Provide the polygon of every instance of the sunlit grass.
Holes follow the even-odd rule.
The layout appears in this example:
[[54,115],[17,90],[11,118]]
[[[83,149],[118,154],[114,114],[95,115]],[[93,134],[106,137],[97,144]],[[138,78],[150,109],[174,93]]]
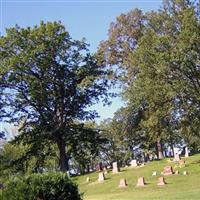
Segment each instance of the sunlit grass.
[[[106,180],[102,183],[98,183],[98,173],[91,173],[91,174],[74,178],[78,185],[80,190],[83,194],[84,200],[144,200],[156,200],[160,199],[165,200],[173,200],[177,199],[184,200],[195,200],[200,199],[200,154],[187,158],[183,158],[186,162],[186,166],[182,168],[177,168],[181,174],[177,175],[173,175],[165,177],[166,179],[167,185],[163,186],[157,186],[158,177],[163,170],[163,166],[171,165],[174,169],[175,163],[168,163],[167,159],[162,161],[156,161],[149,163],[142,167],[132,168],[123,168],[120,173],[116,174],[112,174],[110,171],[106,176]],[[147,183],[145,187],[141,188],[136,187],[137,177],[144,176],[146,183]],[[120,178],[126,178],[128,185],[126,188],[118,188]],[[183,176],[183,171],[189,171],[189,176]],[[90,182],[86,184],[86,177],[90,176]],[[157,176],[152,176],[152,171],[157,171]]]

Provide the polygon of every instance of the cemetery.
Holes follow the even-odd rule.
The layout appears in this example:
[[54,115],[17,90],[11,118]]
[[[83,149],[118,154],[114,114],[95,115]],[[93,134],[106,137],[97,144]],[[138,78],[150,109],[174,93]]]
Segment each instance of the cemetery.
[[0,0],[0,200],[200,200],[200,0],[60,0]]
[[[82,176],[75,178],[76,181],[80,187],[81,191],[84,192],[86,200],[103,200],[114,199],[129,200],[136,199],[140,200],[146,199],[151,200],[160,199],[171,200],[180,199],[187,200],[191,199],[198,200],[199,198],[199,193],[200,177],[199,179],[200,167],[199,163],[200,159],[200,154],[197,155],[188,157],[188,158],[183,157],[184,160],[186,164],[185,167],[177,168],[179,173],[171,173],[171,167],[174,172],[174,168],[177,162],[170,163],[170,168],[167,159],[160,161],[155,161],[148,163],[143,167],[131,167],[131,165],[127,168],[121,168],[117,174],[113,174],[111,169],[105,177],[105,181],[102,183],[98,183],[98,176],[99,172],[96,172],[89,174],[90,182],[88,183],[85,182],[85,177],[89,175]],[[167,175],[160,175],[165,170],[167,170]],[[155,170],[158,173],[152,177],[152,174]]]

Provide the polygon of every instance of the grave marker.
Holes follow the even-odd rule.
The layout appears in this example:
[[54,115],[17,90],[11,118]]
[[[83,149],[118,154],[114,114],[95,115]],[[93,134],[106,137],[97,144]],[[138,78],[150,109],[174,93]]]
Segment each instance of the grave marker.
[[152,176],[156,176],[157,174],[157,172],[155,171],[153,171]]
[[144,177],[139,177],[137,181],[137,187],[141,187],[145,186],[145,184]]
[[103,182],[105,179],[104,173],[102,171],[100,174],[99,172],[98,181],[99,182]]
[[131,160],[130,165],[131,163],[131,167],[137,167],[138,165],[137,164],[137,160]]
[[120,178],[119,187],[118,185],[119,188],[123,188],[127,186],[126,179],[122,178],[121,180]]
[[166,184],[164,177],[160,177],[159,176],[157,185],[162,186]]
[[113,165],[112,173],[113,172],[114,173],[118,173],[119,171],[118,165],[117,162],[113,162],[112,166]]
[[185,171],[184,170],[183,175],[188,175],[188,173],[189,172]]
[[89,181],[90,183],[90,178],[88,176],[86,179],[87,184]]
[[179,173],[179,171],[177,169],[175,172],[175,175],[178,175]]
[[163,175],[167,176],[168,175],[172,175],[173,173],[172,167],[171,166],[168,166],[164,167],[164,170]]

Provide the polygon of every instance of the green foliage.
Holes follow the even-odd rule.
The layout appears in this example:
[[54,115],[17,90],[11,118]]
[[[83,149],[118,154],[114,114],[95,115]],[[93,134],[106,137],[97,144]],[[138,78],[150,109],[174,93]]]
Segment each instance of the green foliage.
[[57,151],[55,147],[55,145],[43,146],[42,151],[41,148],[39,152],[35,150],[35,155],[34,155],[30,152],[31,150],[30,145],[16,144],[11,144],[10,142],[5,144],[1,152],[0,153],[0,172],[1,170],[0,178],[5,179],[11,177],[9,176],[18,175],[28,174],[32,173],[52,171],[56,171],[59,169],[58,156],[56,156]]
[[49,173],[47,174],[33,174],[28,176],[22,177],[15,177],[6,184],[5,183],[5,187],[2,191],[1,198],[3,200],[36,200],[40,199],[47,200],[80,200],[82,199],[78,191],[78,189],[76,185],[70,180],[69,179],[66,174],[60,173]]
[[[71,156],[69,151],[71,142],[73,142],[74,134],[78,128],[83,126],[76,123],[85,120],[93,119],[97,115],[95,111],[90,110],[87,108],[102,99],[107,100],[107,95],[108,83],[107,76],[109,72],[100,67],[94,57],[89,53],[88,46],[84,40],[73,40],[60,22],[49,22],[47,23],[41,22],[39,26],[24,28],[16,27],[7,29],[6,34],[0,38],[0,45],[1,49],[0,56],[0,87],[2,98],[1,104],[6,113],[1,116],[3,120],[7,120],[12,123],[21,124],[20,135],[15,140],[15,142],[21,142],[24,144],[31,144],[31,153],[41,157],[41,147],[51,144],[56,144],[58,148],[60,170],[64,171],[69,170],[68,162]],[[79,131],[80,134],[88,134],[85,132]]]
[[163,2],[163,8],[155,12],[150,12],[142,14],[142,12],[136,9],[118,17],[109,30],[109,38],[100,44],[97,57],[100,62],[115,69],[117,75],[121,75],[123,91],[122,93],[124,98],[128,103],[127,110],[129,110],[126,116],[131,116],[132,108],[143,108],[143,115],[140,123],[133,127],[133,131],[128,131],[133,138],[139,133],[134,129],[141,129],[140,133],[142,134],[141,141],[147,147],[156,142],[158,151],[162,152],[163,144],[169,144],[173,149],[173,146],[183,141],[189,145],[197,147],[199,143],[200,127],[199,119],[200,101],[199,97],[200,85],[200,60],[199,56],[200,48],[200,38],[199,7],[195,1],[183,0],[168,0]]

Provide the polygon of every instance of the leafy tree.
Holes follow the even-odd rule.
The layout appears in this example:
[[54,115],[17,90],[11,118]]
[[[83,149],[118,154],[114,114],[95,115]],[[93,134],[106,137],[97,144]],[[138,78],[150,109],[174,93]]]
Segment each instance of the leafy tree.
[[[188,144],[193,141],[198,137],[199,117],[199,76],[200,71],[199,64],[199,27],[199,14],[198,5],[191,1],[187,0],[168,0],[163,2],[163,8],[156,12],[151,12],[143,14],[137,10],[132,11],[117,18],[117,21],[111,25],[108,40],[100,44],[98,53],[100,62],[111,67],[115,67],[117,76],[119,73],[123,82],[123,95],[125,99],[132,107],[136,107],[144,106],[144,113],[139,125],[143,131],[142,132],[149,141],[149,144],[156,143],[159,158],[163,158],[162,151],[163,143],[169,143],[172,148],[175,143],[181,141],[180,137],[185,140]],[[130,19],[134,16],[134,20]]]
[[144,134],[142,134],[139,124],[142,118],[142,109],[135,109],[131,107],[123,107],[117,111],[114,115],[113,119],[108,119],[103,121],[100,125],[101,133],[103,137],[107,138],[108,142],[104,144],[101,150],[103,152],[103,156],[102,157],[111,163],[114,161],[117,161],[123,165],[127,165],[130,160],[130,159],[135,157],[134,152],[134,147],[136,146],[140,146],[143,140],[143,145],[145,141]]
[[[103,67],[99,67],[93,56],[90,55],[87,48],[87,44],[83,41],[73,40],[60,22],[46,23],[41,22],[40,26],[24,28],[16,27],[7,29],[6,34],[0,38],[0,66],[1,74],[0,85],[4,101],[3,106],[6,111],[5,120],[18,124],[24,122],[20,130],[21,134],[16,140],[20,140],[26,143],[32,143],[34,147],[34,151],[49,143],[55,143],[59,151],[59,165],[61,171],[69,170],[68,162],[70,158],[69,149],[75,131],[79,126],[75,122],[83,120],[93,119],[96,115],[95,111],[91,111],[87,108],[103,97],[106,97],[108,82],[105,76],[108,74]],[[79,134],[86,134],[84,131]]]
[[96,159],[99,155],[100,150],[101,146],[107,142],[107,139],[100,134],[100,131],[97,126],[98,125],[93,122],[87,122],[84,124],[75,131],[73,141],[71,141],[71,150],[72,160],[71,160],[75,168],[78,169],[81,174],[84,174],[85,172],[89,172],[90,168],[94,168],[94,164],[96,163]]
[[[146,126],[151,128],[151,125],[147,123],[152,121],[158,128],[161,133],[161,138],[166,140],[171,135],[168,131],[170,126],[176,123],[180,124],[178,132],[177,130],[178,126],[174,126],[175,129],[173,133],[181,132],[184,139],[189,144],[189,139],[193,138],[195,131],[190,131],[188,139],[187,138],[184,126],[187,124],[187,129],[194,130],[200,125],[197,121],[199,110],[199,75],[200,71],[198,66],[199,60],[199,27],[199,15],[197,11],[197,7],[190,1],[181,0],[181,1],[172,0],[165,2],[163,10],[156,14],[154,13],[149,14],[150,19],[145,34],[141,39],[138,48],[132,58],[139,65],[141,70],[131,91],[137,94],[136,98],[145,99],[148,105],[149,115]],[[188,119],[189,123],[181,123],[187,119]],[[152,131],[157,132],[155,126]],[[140,91],[138,92],[138,87]]]

